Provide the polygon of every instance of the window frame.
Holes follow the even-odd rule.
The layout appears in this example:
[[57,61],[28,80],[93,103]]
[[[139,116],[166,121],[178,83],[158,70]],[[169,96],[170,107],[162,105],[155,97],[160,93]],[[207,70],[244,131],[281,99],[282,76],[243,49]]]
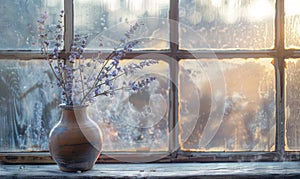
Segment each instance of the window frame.
[[[169,152],[160,152],[151,154],[165,156],[155,162],[192,162],[199,161],[203,162],[234,161],[274,161],[295,160],[299,160],[299,152],[285,151],[285,62],[284,60],[288,58],[300,58],[300,49],[285,49],[284,40],[284,0],[276,0],[275,5],[275,18],[274,22],[275,32],[275,40],[273,49],[265,50],[214,50],[215,54],[218,58],[258,58],[265,57],[274,59],[276,94],[275,100],[276,104],[275,119],[276,117],[276,139],[274,152],[189,152],[178,149],[174,151],[170,150],[178,146],[179,142],[177,138],[178,131],[176,131],[176,135],[170,136]],[[180,50],[178,45],[179,39],[179,28],[178,24],[179,20],[179,0],[170,0],[169,17],[170,39],[169,50],[158,52],[177,60],[169,62],[170,67],[170,77],[174,83],[171,83],[169,96],[170,100],[169,123],[169,130],[175,129],[178,121],[178,90],[176,86],[178,83],[178,66],[177,62],[182,59],[195,59],[195,56],[184,50]],[[52,163],[49,152],[34,152],[0,153],[0,161],[15,163]],[[65,48],[61,51],[61,55],[66,55],[69,51],[74,33],[74,5],[73,0],[64,0],[65,22],[64,28],[65,32],[64,40]],[[21,51],[15,50],[0,50],[0,60],[5,59],[17,59],[22,60],[39,59],[43,59],[43,55],[38,51],[30,50]],[[133,153],[127,152],[125,153],[114,153],[118,158],[135,157],[143,157],[150,153]],[[146,53],[149,55],[157,53],[158,51],[140,50],[127,54],[125,58],[133,58]],[[113,158],[111,154],[107,155],[103,153],[98,160],[98,162],[120,162]],[[206,58],[211,58],[210,52],[204,50],[192,51],[197,57]],[[86,56],[94,56],[97,52],[93,51],[87,51]]]

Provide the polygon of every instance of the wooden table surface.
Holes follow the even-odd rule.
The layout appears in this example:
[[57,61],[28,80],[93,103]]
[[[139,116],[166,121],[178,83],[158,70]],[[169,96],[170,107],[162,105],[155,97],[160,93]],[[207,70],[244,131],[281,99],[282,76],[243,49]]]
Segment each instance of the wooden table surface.
[[241,163],[159,163],[137,164],[128,163],[126,164],[96,164],[92,170],[86,172],[68,173],[60,171],[57,166],[52,164],[44,165],[32,165],[0,164],[0,178],[103,178],[101,177],[110,178],[174,178],[178,177],[183,178],[247,178],[300,178],[300,162],[243,162]]

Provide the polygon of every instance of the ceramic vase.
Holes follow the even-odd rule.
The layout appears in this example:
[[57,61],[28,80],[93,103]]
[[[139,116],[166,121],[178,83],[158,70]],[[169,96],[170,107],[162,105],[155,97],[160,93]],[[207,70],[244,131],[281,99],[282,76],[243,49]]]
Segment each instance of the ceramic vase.
[[50,133],[49,140],[49,148],[51,156],[58,165],[61,171],[70,172],[86,171],[92,169],[100,154],[102,149],[102,134],[100,129],[96,123],[87,115],[87,105],[72,106],[68,105],[59,105],[62,111],[61,116],[59,121],[52,129]]

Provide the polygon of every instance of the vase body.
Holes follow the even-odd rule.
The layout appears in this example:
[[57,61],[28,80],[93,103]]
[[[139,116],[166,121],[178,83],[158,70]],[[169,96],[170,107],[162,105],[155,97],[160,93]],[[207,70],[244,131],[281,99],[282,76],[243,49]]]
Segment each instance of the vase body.
[[85,171],[92,169],[95,163],[101,152],[102,146],[102,134],[97,124],[87,116],[87,106],[82,105],[80,106],[60,105],[62,112],[60,120],[52,129],[50,133],[49,140],[49,148],[51,156],[58,165],[60,170],[68,172]]

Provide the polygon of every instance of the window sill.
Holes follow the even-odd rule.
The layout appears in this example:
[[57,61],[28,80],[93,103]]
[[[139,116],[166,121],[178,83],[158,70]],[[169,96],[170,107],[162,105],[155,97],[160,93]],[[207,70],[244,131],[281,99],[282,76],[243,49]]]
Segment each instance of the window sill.
[[296,178],[300,176],[300,162],[244,162],[240,163],[160,163],[138,164],[96,164],[92,170],[86,172],[68,173],[60,171],[56,165],[22,165],[0,164],[0,178],[32,178],[30,177],[39,178],[56,178],[61,177],[84,178],[106,177],[107,178],[142,178],[149,177],[153,178],[195,177],[205,177],[209,178],[224,177],[253,177],[257,178],[264,177],[294,177]]

